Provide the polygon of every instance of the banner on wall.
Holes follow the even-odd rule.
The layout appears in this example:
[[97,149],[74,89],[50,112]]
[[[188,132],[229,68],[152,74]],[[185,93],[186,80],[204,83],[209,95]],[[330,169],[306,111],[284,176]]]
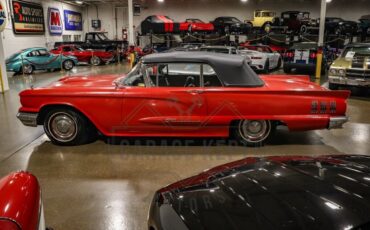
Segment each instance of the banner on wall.
[[15,34],[44,34],[45,30],[44,21],[44,17],[43,8],[41,4],[34,3],[21,1],[16,1],[12,0],[12,11],[13,13],[12,17],[13,25],[13,30]]
[[1,32],[5,29],[6,23],[6,17],[5,4],[3,7],[3,4],[1,0],[0,1],[0,32]]
[[48,10],[48,23],[49,33],[52,35],[62,35],[63,31],[63,27],[61,15],[59,9],[49,7]]
[[82,31],[82,14],[78,12],[68,10],[64,10],[64,14],[65,30]]

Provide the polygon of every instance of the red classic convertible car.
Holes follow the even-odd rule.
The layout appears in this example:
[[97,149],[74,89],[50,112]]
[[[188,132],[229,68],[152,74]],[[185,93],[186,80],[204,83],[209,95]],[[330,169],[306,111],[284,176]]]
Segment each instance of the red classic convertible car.
[[26,172],[17,172],[0,179],[0,230],[46,230],[45,225],[43,209],[41,198],[41,193],[39,184],[37,178],[31,174]]
[[56,54],[61,54],[69,56],[75,56],[78,60],[78,62],[83,63],[89,63],[96,66],[102,64],[103,62],[106,63],[110,62],[114,60],[114,53],[112,52],[107,51],[91,50],[86,50],[78,46],[74,45],[62,45],[58,47],[51,50],[50,52]]
[[106,136],[137,137],[149,136],[166,137],[234,137],[245,145],[260,145],[270,136],[276,125],[286,125],[291,130],[306,130],[339,128],[347,121],[346,112],[346,101],[350,93],[346,91],[331,91],[310,82],[308,77],[296,76],[258,76],[248,65],[246,60],[242,56],[201,52],[171,52],[146,55],[127,76],[73,77],[66,77],[46,87],[28,89],[20,93],[21,107],[17,116],[25,125],[32,126],[43,125],[46,133],[53,143],[61,145],[77,145],[87,143],[96,139],[98,134]]
[[204,22],[199,19],[186,19],[184,22],[180,23],[180,31],[197,32],[212,32],[214,31],[214,27],[212,23],[208,23]]

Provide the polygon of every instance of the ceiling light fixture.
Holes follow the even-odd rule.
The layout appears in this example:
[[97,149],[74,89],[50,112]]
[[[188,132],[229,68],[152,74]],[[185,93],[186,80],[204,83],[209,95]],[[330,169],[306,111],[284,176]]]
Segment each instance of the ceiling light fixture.
[[245,3],[249,1],[247,0],[241,0],[241,2]]
[[332,2],[332,0],[326,0],[327,4],[328,3]]
[[156,0],[159,2],[164,2],[164,0]]
[[75,3],[81,5],[83,4],[83,1],[76,0]]

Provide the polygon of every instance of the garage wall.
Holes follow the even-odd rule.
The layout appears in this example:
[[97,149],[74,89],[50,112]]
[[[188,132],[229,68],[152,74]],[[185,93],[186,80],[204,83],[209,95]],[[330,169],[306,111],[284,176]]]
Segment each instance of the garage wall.
[[[192,17],[199,18],[205,21],[210,21],[214,19],[218,16],[235,16],[242,20],[252,19],[254,9],[267,9],[275,11],[280,14],[281,11],[292,10],[310,11],[313,18],[319,17],[320,5],[321,0],[250,0],[246,3],[243,3],[239,0],[164,0],[163,4],[155,0],[137,0],[133,2],[141,3],[142,9],[140,16],[134,16],[134,24],[136,28],[140,25],[141,21],[149,15],[158,14],[167,15],[176,20],[181,21],[187,18]],[[128,24],[127,19],[127,7],[118,7],[117,14],[117,30],[116,27],[116,14],[114,5],[104,4],[98,4],[97,6],[93,5],[87,7],[86,28],[87,31],[95,31],[91,27],[91,20],[99,17],[102,22],[102,30],[108,33],[109,38],[113,39],[117,37],[121,39],[122,33],[122,28],[127,28]],[[328,4],[328,8],[327,12],[328,16],[338,16],[350,20],[357,20],[361,15],[370,14],[370,9],[369,0],[333,0]],[[127,1],[123,0],[123,5]]]
[[[47,26],[47,19],[48,7],[53,7],[59,9],[64,22],[63,14],[63,10],[67,9],[83,13],[83,9],[79,7],[50,0],[42,2],[43,7],[44,11],[45,23],[45,28],[46,30],[44,35],[16,35],[13,33],[12,24],[10,17],[8,17],[7,27],[1,35],[3,42],[4,47],[5,57],[7,57],[16,52],[22,49],[32,47],[44,47],[51,48],[54,44],[55,41],[62,41],[62,36],[50,36]],[[84,35],[83,31],[63,31],[63,35]],[[6,1],[7,6],[8,12],[10,12],[9,3],[10,2]],[[34,2],[41,2],[39,1],[31,1]]]

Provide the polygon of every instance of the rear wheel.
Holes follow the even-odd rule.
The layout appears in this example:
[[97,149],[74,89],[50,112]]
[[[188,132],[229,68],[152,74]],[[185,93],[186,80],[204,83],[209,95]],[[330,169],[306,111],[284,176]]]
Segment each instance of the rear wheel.
[[98,56],[92,56],[90,60],[90,64],[95,66],[99,66],[100,65],[102,61],[101,60]]
[[28,74],[32,74],[34,70],[34,67],[30,64],[24,64],[23,67],[23,69],[21,69],[21,73],[24,72],[22,73]]
[[94,126],[82,115],[72,110],[64,109],[55,109],[47,112],[44,122],[44,128],[45,132],[49,138],[54,144],[67,146],[80,145],[89,143],[97,139],[97,132]]
[[272,124],[269,120],[240,120],[242,121],[238,121],[237,126],[233,128],[233,132],[234,136],[239,142],[239,143],[243,145],[255,147],[259,146],[263,146],[264,142],[269,138],[271,134],[273,129]]
[[62,65],[64,70],[70,71],[69,70],[73,69],[74,65],[74,62],[71,60],[65,60]]

